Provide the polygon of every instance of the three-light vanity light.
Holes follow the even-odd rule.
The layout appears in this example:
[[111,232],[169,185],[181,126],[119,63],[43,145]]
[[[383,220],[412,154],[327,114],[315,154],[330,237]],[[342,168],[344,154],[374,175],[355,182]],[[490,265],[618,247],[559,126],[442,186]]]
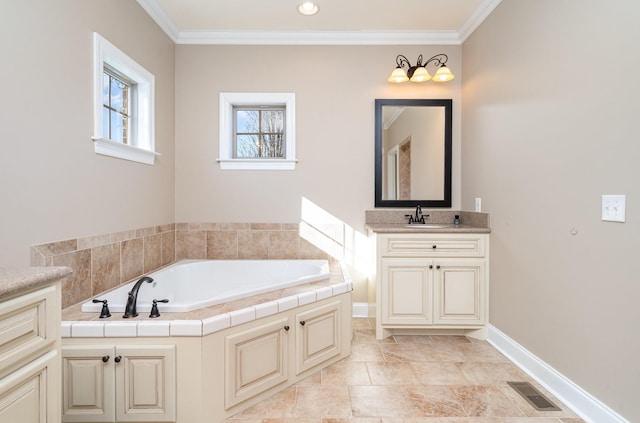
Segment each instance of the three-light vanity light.
[[[444,54],[437,54],[430,58],[423,64],[423,56],[419,55],[416,65],[412,65],[404,55],[398,55],[396,59],[397,66],[387,80],[393,83],[401,83],[409,81],[414,82],[425,82],[431,80],[438,82],[444,82],[451,81],[455,77],[446,65],[448,60],[448,56]],[[433,64],[437,69],[435,75],[431,75],[426,68],[428,64]],[[407,68],[406,72],[404,67]]]

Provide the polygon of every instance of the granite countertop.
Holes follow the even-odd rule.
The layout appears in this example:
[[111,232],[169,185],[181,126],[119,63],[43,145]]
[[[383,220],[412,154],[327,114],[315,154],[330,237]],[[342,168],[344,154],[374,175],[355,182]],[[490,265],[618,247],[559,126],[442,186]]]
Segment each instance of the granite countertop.
[[[416,224],[408,225],[406,215],[412,215],[416,212],[412,209],[378,209],[365,211],[365,228],[375,233],[491,233],[489,216],[487,213],[452,210],[445,210],[423,209],[423,214],[426,220],[425,224]],[[457,214],[460,218],[461,225],[453,225],[454,218]]]
[[366,223],[364,228],[376,233],[490,233],[490,228],[477,226],[460,224],[461,225],[431,223],[429,224],[414,224],[410,226],[405,223]]
[[71,267],[57,266],[51,266],[48,267],[0,268],[0,300],[15,296],[22,292],[31,290],[47,283],[67,276],[72,273]]

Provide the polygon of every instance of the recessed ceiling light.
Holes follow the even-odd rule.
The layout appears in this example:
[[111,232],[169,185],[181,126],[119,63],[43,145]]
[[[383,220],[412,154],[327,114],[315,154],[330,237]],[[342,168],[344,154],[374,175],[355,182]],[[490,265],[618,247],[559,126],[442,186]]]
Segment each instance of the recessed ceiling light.
[[308,15],[313,15],[317,13],[319,9],[318,5],[310,1],[306,1],[299,5],[298,10],[301,14]]

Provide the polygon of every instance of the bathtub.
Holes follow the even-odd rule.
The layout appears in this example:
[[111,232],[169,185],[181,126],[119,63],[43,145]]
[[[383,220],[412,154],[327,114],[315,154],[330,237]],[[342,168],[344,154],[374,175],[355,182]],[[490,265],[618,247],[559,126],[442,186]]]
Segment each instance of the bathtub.
[[[186,312],[250,296],[310,282],[322,280],[330,277],[328,260],[182,260],[170,266],[149,274],[154,281],[150,283],[143,283],[138,293],[137,306],[138,312],[150,312],[152,300],[168,299],[169,303],[160,305],[162,312]],[[109,309],[113,312],[124,312],[128,294],[135,281],[97,297],[108,301]],[[102,306],[88,301],[82,305],[82,312],[99,312]]]

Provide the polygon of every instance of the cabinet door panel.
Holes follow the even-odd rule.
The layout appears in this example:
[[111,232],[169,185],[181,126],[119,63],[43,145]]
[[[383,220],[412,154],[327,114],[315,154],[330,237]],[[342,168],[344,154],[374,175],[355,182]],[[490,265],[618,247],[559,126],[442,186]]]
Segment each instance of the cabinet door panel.
[[[114,346],[98,347],[62,347],[62,355],[63,393],[62,422],[115,422],[115,411],[114,390],[115,378],[113,362]],[[103,357],[109,357],[107,362],[103,362]]]
[[176,384],[175,353],[175,346],[168,345],[166,346],[116,346],[116,355],[122,357],[121,362],[116,364],[116,378],[118,385],[116,392],[116,421],[121,422],[176,422],[176,399],[175,388]]
[[430,261],[426,260],[406,259],[383,259],[381,265],[382,274],[381,279],[382,299],[381,297],[382,324],[399,325],[417,325],[432,324],[432,280],[429,268]]
[[288,334],[283,328],[289,325],[289,319],[283,318],[267,324],[263,325],[226,337],[225,342],[227,361],[225,368],[225,408],[229,408],[287,380],[288,376],[287,364]]
[[45,423],[60,418],[52,415],[47,409],[59,410],[54,404],[48,404],[48,401],[53,401],[56,397],[48,398],[47,387],[48,370],[58,358],[57,353],[50,353],[30,363],[6,377],[0,380],[0,422],[33,423]]
[[296,374],[299,374],[337,355],[342,353],[341,343],[340,302],[334,302],[324,306],[318,307],[296,315],[296,320],[298,323],[296,326],[297,349],[296,364]]
[[438,261],[439,268],[436,274],[435,290],[436,306],[436,313],[435,324],[484,324],[484,260],[457,260],[452,262]]

